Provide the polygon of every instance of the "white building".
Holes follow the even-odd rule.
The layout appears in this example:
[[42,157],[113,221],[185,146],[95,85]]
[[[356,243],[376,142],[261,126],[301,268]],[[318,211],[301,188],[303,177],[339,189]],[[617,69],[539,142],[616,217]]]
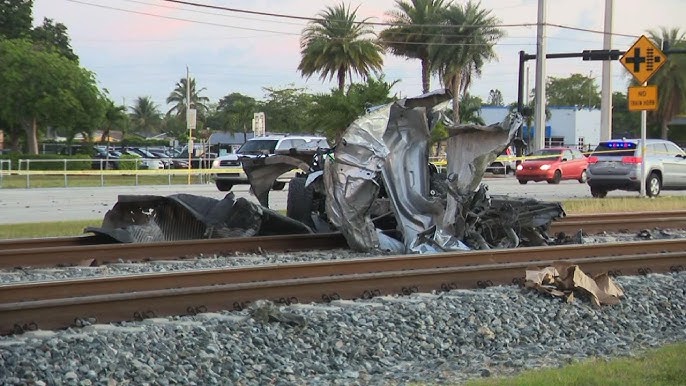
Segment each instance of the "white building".
[[[545,140],[546,146],[576,146],[583,150],[592,149],[600,142],[600,110],[587,108],[579,109],[575,107],[549,107],[551,115],[550,119],[546,123],[546,127]],[[502,106],[482,106],[480,114],[486,124],[488,125],[502,121],[508,112],[508,107]],[[533,135],[531,130],[525,129],[523,135],[525,141],[532,143],[532,140],[527,141],[527,135]]]

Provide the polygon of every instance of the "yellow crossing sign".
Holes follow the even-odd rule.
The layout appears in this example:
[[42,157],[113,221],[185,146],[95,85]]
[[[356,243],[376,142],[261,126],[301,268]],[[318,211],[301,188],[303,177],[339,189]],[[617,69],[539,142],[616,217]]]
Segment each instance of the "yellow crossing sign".
[[646,36],[642,35],[620,59],[620,61],[624,66],[634,77],[639,84],[643,84],[665,63],[667,59],[663,52],[650,40]]

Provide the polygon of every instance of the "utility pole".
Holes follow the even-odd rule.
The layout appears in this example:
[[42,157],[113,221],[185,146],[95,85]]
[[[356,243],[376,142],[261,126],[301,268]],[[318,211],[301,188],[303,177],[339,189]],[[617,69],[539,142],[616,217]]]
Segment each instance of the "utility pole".
[[[605,141],[610,140],[612,136],[612,94],[611,61],[605,59],[602,63],[602,76],[601,99],[601,121],[600,140]],[[613,7],[613,0],[605,0],[605,12],[604,29],[603,50],[610,50],[612,43],[612,29]]]
[[536,92],[535,101],[536,105],[535,110],[535,120],[534,125],[535,129],[533,150],[544,148],[545,138],[545,121],[546,91],[545,85],[546,71],[546,0],[538,0],[537,40],[536,71]]
[[190,84],[189,69],[186,65],[187,72],[186,81],[186,119],[187,129],[189,133],[188,146],[188,167],[187,184],[190,185],[191,181],[191,165],[193,149],[192,128],[190,114]]

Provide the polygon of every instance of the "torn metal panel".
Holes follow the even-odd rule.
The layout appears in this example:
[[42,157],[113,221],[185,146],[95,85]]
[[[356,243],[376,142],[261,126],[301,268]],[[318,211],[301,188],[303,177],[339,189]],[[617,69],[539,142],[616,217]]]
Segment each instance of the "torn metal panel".
[[[428,149],[429,127],[428,109],[437,103],[449,99],[450,95],[445,92],[436,92],[415,98],[400,100],[377,109],[353,122],[343,135],[336,148],[333,161],[325,165],[324,181],[327,195],[326,211],[329,219],[346,237],[351,248],[358,250],[387,249],[395,252],[420,251],[426,248],[426,243],[417,241],[421,235],[425,238],[427,230],[435,226],[437,218],[442,216],[441,202],[429,195]],[[397,250],[399,242],[387,239],[375,227],[369,215],[370,208],[383,188],[384,192],[390,200],[396,220],[404,238],[403,250]],[[437,244],[445,244],[449,236]],[[429,250],[435,250],[435,246],[429,246]]]
[[524,120],[519,113],[510,112],[501,123],[488,126],[468,125],[453,126],[448,129],[449,137],[446,151],[447,159],[447,175],[449,183],[449,191],[445,213],[442,222],[443,228],[454,228],[453,235],[459,239],[464,237],[466,217],[468,210],[466,198],[479,187],[487,168],[512,141]]
[[258,199],[261,205],[265,207],[269,207],[268,200],[268,194],[278,177],[289,171],[296,169],[300,169],[304,172],[310,172],[310,167],[309,162],[315,153],[312,151],[293,153],[289,155],[278,155],[254,157],[240,157],[241,165],[247,176],[253,193]]
[[267,235],[298,234],[313,233],[306,225],[242,198],[235,199],[233,193],[229,193],[221,200],[206,197],[184,194],[165,196],[121,195],[112,209],[107,212],[100,228],[92,227],[86,228],[86,232],[106,235],[117,241],[126,243],[139,242],[151,242]]

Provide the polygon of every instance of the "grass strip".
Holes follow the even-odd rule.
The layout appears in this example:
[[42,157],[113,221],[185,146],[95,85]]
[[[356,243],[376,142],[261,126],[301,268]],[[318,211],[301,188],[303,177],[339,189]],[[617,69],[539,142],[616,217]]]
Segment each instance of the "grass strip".
[[621,386],[634,385],[638,386],[651,385],[686,385],[686,343],[678,343],[664,346],[658,349],[645,351],[634,357],[615,358],[610,360],[596,358],[572,364],[564,367],[529,371],[524,372],[512,377],[501,377],[471,381],[465,384],[471,386],[531,386],[546,385],[567,386],[586,385]]

